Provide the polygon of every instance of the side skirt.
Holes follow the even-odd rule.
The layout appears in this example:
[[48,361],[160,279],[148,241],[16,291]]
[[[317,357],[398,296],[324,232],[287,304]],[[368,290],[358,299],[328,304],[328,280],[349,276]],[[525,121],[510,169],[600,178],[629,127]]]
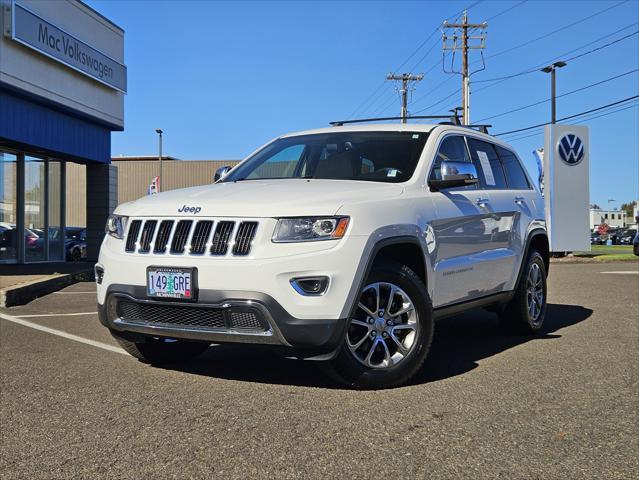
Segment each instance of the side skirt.
[[489,295],[476,299],[451,305],[435,308],[433,311],[434,319],[437,320],[455,315],[465,311],[508,303],[512,298],[515,292],[512,291]]

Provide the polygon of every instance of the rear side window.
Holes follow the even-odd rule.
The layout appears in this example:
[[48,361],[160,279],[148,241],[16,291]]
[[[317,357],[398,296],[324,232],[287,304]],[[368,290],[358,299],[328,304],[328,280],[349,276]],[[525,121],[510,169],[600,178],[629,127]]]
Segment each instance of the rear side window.
[[507,187],[505,176],[498,156],[492,144],[469,137],[468,142],[472,159],[476,166],[481,186],[487,189],[506,189]]
[[441,162],[444,161],[471,162],[463,137],[459,136],[448,136],[441,143],[434,161],[430,179],[437,180],[441,180]]
[[530,189],[531,187],[522,166],[514,153],[500,146],[497,146],[497,150],[503,166],[508,184],[509,188],[514,189]]

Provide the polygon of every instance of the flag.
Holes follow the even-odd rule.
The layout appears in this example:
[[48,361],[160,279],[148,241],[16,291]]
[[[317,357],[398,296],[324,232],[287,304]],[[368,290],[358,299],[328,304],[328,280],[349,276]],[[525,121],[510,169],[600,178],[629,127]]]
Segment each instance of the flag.
[[544,148],[538,148],[532,152],[536,160],[537,165],[538,169],[538,179],[539,187],[542,197],[544,194],[544,185],[543,187],[544,173],[543,163],[544,157]]
[[160,178],[161,177],[157,176],[152,179],[152,180],[148,188],[147,193],[149,195],[155,194],[159,192],[160,186]]

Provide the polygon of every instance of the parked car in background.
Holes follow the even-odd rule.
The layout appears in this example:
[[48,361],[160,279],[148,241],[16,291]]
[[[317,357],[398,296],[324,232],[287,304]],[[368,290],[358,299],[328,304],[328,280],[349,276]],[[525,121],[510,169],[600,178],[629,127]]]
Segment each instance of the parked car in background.
[[[16,259],[17,254],[16,226],[17,225],[5,222],[0,222],[0,260],[5,259]],[[25,228],[24,233],[25,248],[27,249],[34,248],[39,238],[40,238],[38,234],[29,228]]]
[[605,243],[602,239],[602,235],[596,232],[592,232],[594,233],[591,233],[590,242],[591,245],[601,245]]
[[629,245],[633,244],[633,241],[637,233],[637,229],[627,229],[619,234],[619,243],[622,245]]
[[86,259],[86,250],[87,246],[86,241],[86,229],[81,227],[67,227],[66,230],[65,250],[66,254],[66,259],[69,261],[80,261]]
[[[82,227],[66,227],[64,244],[65,258],[68,261],[80,261],[86,259],[86,229]],[[59,227],[49,227],[49,249],[59,251],[61,240]],[[27,249],[32,249],[35,251],[42,251],[44,247],[45,236],[43,230],[42,232],[35,240],[32,245],[27,245]]]

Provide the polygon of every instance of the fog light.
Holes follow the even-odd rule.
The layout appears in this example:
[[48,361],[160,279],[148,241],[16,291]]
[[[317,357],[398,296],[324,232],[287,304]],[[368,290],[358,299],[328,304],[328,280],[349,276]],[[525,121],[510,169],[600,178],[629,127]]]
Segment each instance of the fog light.
[[98,285],[102,283],[104,274],[104,268],[101,267],[96,265],[94,269],[95,273],[95,280]]
[[290,282],[293,288],[300,294],[306,296],[318,296],[323,295],[327,291],[329,284],[329,278],[325,276],[320,276],[318,277],[305,277],[293,278]]

